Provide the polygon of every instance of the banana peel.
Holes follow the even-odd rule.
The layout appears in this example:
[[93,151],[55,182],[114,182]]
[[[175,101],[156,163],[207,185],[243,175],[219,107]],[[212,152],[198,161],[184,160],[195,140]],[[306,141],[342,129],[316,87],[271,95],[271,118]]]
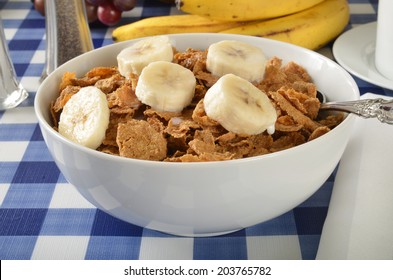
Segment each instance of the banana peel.
[[114,42],[118,42],[128,40],[150,36],[180,33],[224,33],[246,35],[268,38],[290,43],[313,50],[317,50],[327,44],[341,33],[349,22],[349,5],[347,0],[325,0],[320,3],[296,13],[276,18],[264,20],[246,21],[221,21],[198,15],[191,14],[162,16],[143,19],[132,23],[121,26],[113,30],[112,37]]
[[324,46],[340,34],[348,24],[350,16],[349,7],[347,0],[326,0],[321,3],[313,7],[297,13],[283,17],[269,20],[249,23],[241,26],[218,32],[220,33],[239,34],[268,38],[290,43],[310,49],[316,50]]
[[208,18],[225,21],[241,21],[264,20],[296,13],[316,5],[324,1],[325,0],[246,0],[175,0],[178,9],[186,13],[204,16]]
[[228,22],[215,20],[197,15],[191,15],[187,14],[185,15],[178,15],[160,16],[147,18],[128,24],[115,28],[112,33],[112,38],[114,42],[118,42],[128,40],[157,35],[183,33],[212,33],[221,31],[232,28],[239,27],[245,23],[239,22]]

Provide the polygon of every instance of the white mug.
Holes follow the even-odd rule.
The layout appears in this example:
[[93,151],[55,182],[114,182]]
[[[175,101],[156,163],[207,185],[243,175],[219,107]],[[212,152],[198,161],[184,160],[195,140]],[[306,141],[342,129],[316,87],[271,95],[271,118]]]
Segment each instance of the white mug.
[[378,14],[377,25],[376,46],[375,53],[375,64],[378,71],[379,72],[388,79],[393,81],[393,33],[392,29],[393,25],[393,0],[379,0]]

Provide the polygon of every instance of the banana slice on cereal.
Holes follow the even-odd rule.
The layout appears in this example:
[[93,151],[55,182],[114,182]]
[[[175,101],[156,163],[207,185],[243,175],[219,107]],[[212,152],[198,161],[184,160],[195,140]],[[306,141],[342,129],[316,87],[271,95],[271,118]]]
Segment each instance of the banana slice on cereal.
[[144,67],[146,67],[149,63],[157,61],[172,61],[174,54],[172,44],[168,36],[162,35],[160,36],[150,37],[139,41],[129,47],[122,50],[117,56],[118,67],[120,74],[127,78],[132,73],[140,75]]
[[207,92],[204,98],[204,108],[208,117],[220,123],[223,127],[229,131],[240,134],[254,135],[262,133],[266,130],[269,134],[273,134],[277,117],[276,111],[268,96],[248,81],[242,78],[232,74],[226,74],[219,79]]
[[82,88],[70,98],[70,100],[66,103],[60,116],[58,128],[59,133],[68,139],[74,142],[89,148],[95,149],[99,147],[104,139],[107,127],[108,127],[110,114],[106,96],[99,88],[92,86],[88,86]]
[[195,92],[196,83],[196,79],[192,71],[176,63],[161,61],[153,62],[146,66],[139,77],[135,92],[136,95],[141,102],[152,107],[155,110],[163,112],[180,112],[191,103]]
[[213,75],[221,77],[223,75],[231,73],[243,78],[251,82],[260,82],[264,77],[266,62],[266,58],[262,50],[255,46],[243,42],[230,40],[223,40],[209,46],[207,56],[206,64],[207,70],[211,72]]

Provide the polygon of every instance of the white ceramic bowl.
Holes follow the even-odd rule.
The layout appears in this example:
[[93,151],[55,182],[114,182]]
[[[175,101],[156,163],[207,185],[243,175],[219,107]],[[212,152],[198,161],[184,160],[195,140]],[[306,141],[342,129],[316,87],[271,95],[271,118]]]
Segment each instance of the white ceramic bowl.
[[[65,71],[74,71],[78,75],[82,75],[94,66],[116,66],[116,55],[125,47],[134,43],[129,41],[107,46],[82,55],[64,64],[47,77],[38,89],[35,99],[35,109],[44,139],[54,160],[65,177],[89,201],[101,210],[125,221],[144,227],[172,234],[190,236],[203,236],[216,235],[234,231],[271,219],[290,210],[300,204],[318,190],[331,173],[339,161],[351,132],[354,116],[350,115],[337,127],[320,138],[294,148],[271,154],[244,159],[220,162],[192,163],[179,163],[157,162],[123,158],[106,154],[80,146],[64,138],[51,127],[49,110],[50,102],[56,98],[61,77]],[[255,37],[221,34],[178,34],[171,36],[179,50],[184,50],[189,47],[204,49],[214,42],[226,39],[232,39],[247,42],[262,48],[268,57],[277,56],[283,59],[283,62],[294,61],[306,67],[320,91],[324,92],[330,100],[353,100],[359,98],[358,87],[350,75],[337,64],[317,53],[285,43]]]

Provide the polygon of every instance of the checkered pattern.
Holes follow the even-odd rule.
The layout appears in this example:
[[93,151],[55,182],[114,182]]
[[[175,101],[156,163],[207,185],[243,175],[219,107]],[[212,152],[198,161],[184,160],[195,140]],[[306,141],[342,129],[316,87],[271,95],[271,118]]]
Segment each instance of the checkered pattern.
[[[0,113],[0,259],[223,259],[315,259],[323,224],[326,216],[335,175],[335,171],[320,190],[304,203],[292,210],[270,221],[223,236],[207,238],[189,238],[172,236],[136,226],[119,220],[97,209],[83,198],[72,185],[67,182],[54,163],[43,140],[33,109],[33,101],[45,60],[45,20],[33,8],[29,0],[1,1],[0,5],[5,33],[18,78],[31,95],[20,107]],[[173,7],[155,0],[138,1],[138,6],[133,10],[123,14],[122,24],[150,16],[180,13]],[[348,28],[361,24],[376,20],[376,9],[377,1],[351,0],[351,21]],[[112,43],[111,36],[112,29],[99,24],[94,24],[90,27],[95,48]],[[385,90],[355,78],[362,93],[369,91],[380,94],[393,95],[392,91]],[[331,49],[328,47],[320,51],[331,57]]]

